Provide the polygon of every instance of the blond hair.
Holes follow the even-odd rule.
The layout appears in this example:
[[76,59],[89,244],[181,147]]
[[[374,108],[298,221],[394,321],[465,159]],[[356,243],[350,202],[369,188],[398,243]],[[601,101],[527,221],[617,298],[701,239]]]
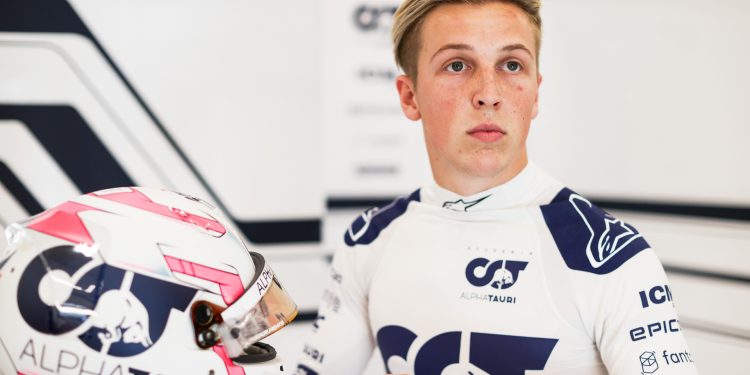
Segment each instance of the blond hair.
[[392,37],[394,48],[394,53],[397,65],[409,76],[416,81],[417,73],[417,62],[418,52],[421,46],[421,28],[427,15],[438,6],[446,4],[482,4],[490,2],[502,2],[516,5],[527,15],[534,29],[535,49],[538,64],[538,59],[541,40],[541,25],[540,6],[541,0],[405,0],[399,7],[394,16],[392,31]]

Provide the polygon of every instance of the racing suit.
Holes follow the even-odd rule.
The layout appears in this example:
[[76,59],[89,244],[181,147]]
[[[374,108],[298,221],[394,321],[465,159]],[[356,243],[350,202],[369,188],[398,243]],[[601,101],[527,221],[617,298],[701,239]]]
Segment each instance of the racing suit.
[[296,373],[300,374],[475,374],[658,374],[693,374],[698,373],[680,328],[669,285],[661,263],[644,238],[630,225],[617,219],[565,187],[530,162],[520,174],[507,183],[465,198],[432,184],[396,200],[384,207],[367,210],[351,224],[333,258],[331,276]]

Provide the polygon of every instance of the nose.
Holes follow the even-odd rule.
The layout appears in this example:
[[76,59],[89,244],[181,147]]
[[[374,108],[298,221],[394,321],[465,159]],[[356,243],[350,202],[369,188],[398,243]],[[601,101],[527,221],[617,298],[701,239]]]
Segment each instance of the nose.
[[499,109],[502,102],[499,78],[496,76],[496,72],[492,71],[493,72],[486,72],[477,75],[477,86],[472,98],[472,103],[475,109]]

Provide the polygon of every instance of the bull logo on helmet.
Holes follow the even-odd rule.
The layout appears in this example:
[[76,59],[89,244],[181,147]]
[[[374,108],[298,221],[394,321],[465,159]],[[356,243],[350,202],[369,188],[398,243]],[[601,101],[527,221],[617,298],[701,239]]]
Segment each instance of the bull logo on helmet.
[[97,334],[104,347],[109,347],[113,344],[121,342],[128,344],[139,344],[146,348],[153,345],[149,332],[149,315],[144,305],[130,291],[122,290],[113,290],[103,294],[100,298],[96,308],[96,314],[92,321],[92,326],[104,331]]

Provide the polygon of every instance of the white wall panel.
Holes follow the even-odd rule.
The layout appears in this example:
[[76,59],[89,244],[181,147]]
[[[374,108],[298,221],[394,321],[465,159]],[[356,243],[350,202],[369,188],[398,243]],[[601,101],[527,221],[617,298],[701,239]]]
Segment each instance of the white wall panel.
[[297,0],[289,2],[203,1],[174,2],[168,1],[103,2],[96,0],[76,0],[71,3],[87,25],[202,174],[209,181],[234,217],[249,220],[319,217],[325,207],[321,186],[320,127],[319,63],[320,23],[319,8],[315,2]]
[[620,217],[634,225],[644,236],[649,243],[656,251],[663,263],[672,266],[739,276],[750,278],[750,223],[740,221],[678,217],[672,215],[654,214],[639,214],[631,212],[614,212],[615,216]]
[[543,2],[544,36],[541,58],[541,70],[544,78],[540,95],[540,115],[532,127],[530,151],[537,162],[581,193],[599,196],[662,201],[695,202],[750,206],[750,174],[743,172],[750,157],[747,141],[750,137],[750,129],[747,125],[747,104],[750,100],[750,75],[746,72],[750,61],[750,46],[745,39],[750,33],[750,2],[739,0],[704,1],[654,0],[619,1],[549,0]]
[[324,184],[329,197],[386,197],[407,194],[431,179],[422,136],[421,123],[408,121],[402,114],[395,85],[395,78],[398,72],[391,50],[390,35],[391,16],[399,1],[383,1],[327,0],[322,2],[324,26],[322,44],[322,70],[323,120],[322,125],[324,160]]
[[[67,105],[75,109],[107,148],[118,160],[120,164],[137,185],[173,188],[179,183],[185,191],[206,196],[204,191],[163,138],[150,120],[127,91],[125,87],[90,41],[77,35],[67,35],[40,33],[0,33],[0,80],[4,83],[0,92],[0,102],[27,105]],[[57,194],[45,184],[35,185],[37,196]],[[27,152],[21,147],[12,150],[20,158]],[[60,124],[48,124],[45,126],[63,126]]]
[[750,357],[750,344],[745,340],[735,339],[720,335],[713,334],[685,329],[685,335],[692,352],[695,353],[693,357],[701,374],[742,375],[747,375],[747,367],[746,362],[748,357]]

